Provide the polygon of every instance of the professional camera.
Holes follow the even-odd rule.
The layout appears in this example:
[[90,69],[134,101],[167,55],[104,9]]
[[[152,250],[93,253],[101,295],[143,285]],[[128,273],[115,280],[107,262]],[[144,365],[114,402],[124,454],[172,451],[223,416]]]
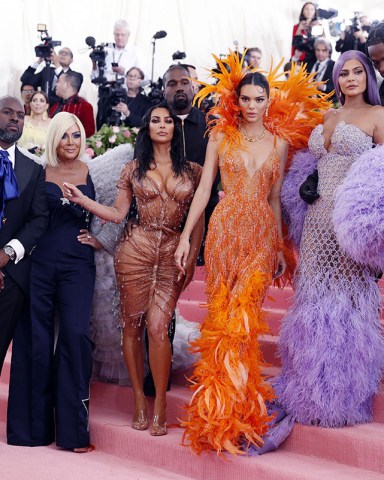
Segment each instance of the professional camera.
[[121,114],[112,108],[124,101],[127,95],[127,91],[123,85],[125,81],[124,77],[116,80],[112,81],[106,81],[99,86],[98,94],[99,92],[99,99],[100,105],[103,105],[102,109],[105,111],[106,121],[108,125],[121,125]]
[[162,79],[160,76],[156,82],[151,82],[149,86],[150,90],[147,96],[153,105],[157,105],[159,103],[164,100],[163,91],[163,86]]
[[184,52],[177,51],[173,53],[172,58],[174,61],[177,60],[181,60],[185,58],[186,57],[186,53]]
[[96,41],[94,37],[90,36],[87,36],[85,40],[86,44],[90,47],[91,47],[93,51],[89,55],[92,60],[96,62],[104,62],[106,57],[105,45],[106,44],[102,43],[101,44],[96,46]]
[[107,81],[99,86],[99,97],[102,98],[108,99],[111,106],[115,106],[126,98],[127,92],[124,86],[125,78],[120,78],[113,81]]
[[96,41],[94,37],[88,36],[85,40],[86,44],[93,50],[89,55],[92,61],[96,62],[99,70],[99,76],[91,81],[92,83],[99,84],[104,84],[106,81],[106,77],[104,76],[105,66],[105,60],[107,53],[105,49],[105,44],[103,43],[96,45]]
[[36,57],[44,58],[46,62],[50,62],[50,58],[52,54],[54,47],[61,45],[61,41],[52,40],[52,37],[49,36],[46,24],[37,24],[37,31],[40,32],[40,38],[43,43],[35,47],[35,51]]

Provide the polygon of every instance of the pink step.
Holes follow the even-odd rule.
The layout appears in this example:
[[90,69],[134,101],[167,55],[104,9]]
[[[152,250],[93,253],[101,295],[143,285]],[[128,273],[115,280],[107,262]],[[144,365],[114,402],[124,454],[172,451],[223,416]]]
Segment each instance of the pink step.
[[5,443],[5,424],[0,422],[1,456],[1,467],[0,478],[10,480],[82,480],[86,479],[99,480],[129,480],[133,479],[144,480],[192,480],[191,476],[185,476],[139,462],[135,459],[108,454],[98,449],[82,455],[60,449],[53,445],[33,448],[10,446]]
[[281,359],[278,355],[278,337],[271,335],[262,335],[259,340],[261,347],[263,358],[266,364],[270,366],[281,366]]
[[179,300],[177,307],[181,315],[188,321],[202,323],[207,315],[207,309],[201,301],[197,300]]
[[266,319],[270,329],[270,334],[274,336],[280,335],[279,334],[282,320],[285,316],[286,310],[281,308],[263,307],[264,314],[266,315]]
[[[368,470],[382,472],[380,465],[384,436],[384,425],[376,423],[341,429],[325,429],[295,425],[293,433],[279,451],[259,458],[230,458],[231,462],[223,462],[213,454],[197,457],[189,449],[180,446],[182,434],[181,428],[170,428],[167,436],[160,439],[154,439],[145,432],[137,432],[130,427],[132,411],[132,388],[99,383],[94,383],[92,387],[91,395],[90,424],[92,442],[96,445],[97,450],[151,465],[156,468],[167,469],[179,475],[186,475],[198,479],[210,479],[243,478],[240,474],[260,479],[305,479],[328,478],[337,480],[348,477],[339,475],[349,474],[351,478],[362,479],[379,478],[372,475]],[[191,392],[185,388],[175,386],[168,394],[168,423],[176,423],[183,414],[182,406],[189,401]],[[7,385],[0,385],[0,411],[2,415],[1,421],[5,420]],[[316,465],[316,473],[311,472],[310,465]],[[231,468],[237,468],[239,473],[237,477]],[[276,369],[270,368],[270,374],[276,373]],[[313,456],[324,457],[321,461]],[[156,445],[155,453],[152,449]],[[275,465],[273,459],[277,461]]]
[[3,384],[7,384],[9,383],[10,373],[11,352],[11,351],[12,350],[8,350],[8,351],[5,358],[0,379],[0,385]]
[[372,480],[380,478],[372,472],[322,459],[305,456],[295,453],[279,451],[260,457],[236,457],[225,455],[226,461],[213,453],[197,456],[188,448],[181,445],[182,439],[182,428],[169,428],[167,436],[154,439],[146,432],[138,432],[129,427],[130,419],[121,419],[118,413],[97,407],[91,414],[91,430],[92,440],[98,449],[121,457],[134,458],[141,462],[151,464],[163,469],[166,468],[178,474],[188,475],[200,480],[242,479],[246,478],[262,480],[322,480],[326,479],[339,480],[343,479]]
[[187,288],[182,293],[180,297],[180,300],[184,300],[188,301],[193,300],[197,300],[201,302],[206,302],[206,285],[205,281],[201,280],[193,280]]
[[[227,456],[230,462],[223,461],[214,454],[195,455],[189,448],[181,446],[182,428],[170,428],[167,437],[153,438],[146,432],[137,432],[130,427],[133,404],[131,388],[99,383],[94,383],[91,389],[90,427],[92,442],[96,444],[97,451],[80,456],[58,450],[54,446],[29,449],[18,447],[1,446],[1,452],[6,452],[0,477],[9,480],[24,478],[34,479],[30,472],[37,473],[38,480],[48,480],[48,478],[77,480],[76,474],[80,472],[94,480],[109,478],[109,473],[115,478],[137,478],[141,480],[164,479],[196,479],[222,480],[250,478],[261,480],[367,480],[384,479],[384,387],[382,386],[374,401],[374,423],[337,429],[329,429],[296,425],[291,435],[278,451],[261,457],[248,458]],[[272,335],[264,335],[260,340],[264,357],[269,366],[264,369],[265,374],[275,376],[279,371],[280,360],[277,356],[278,333],[281,320],[294,292],[290,289],[279,290],[272,288],[265,302],[264,306]],[[189,320],[202,321],[207,311],[198,306],[205,301],[205,268],[198,267],[194,281],[179,302],[180,313]],[[185,375],[192,373],[190,368],[187,372],[174,372],[172,390],[167,394],[168,410],[168,422],[177,424],[184,413],[184,407],[191,397],[191,391],[183,385],[188,384]],[[8,389],[10,353],[8,353],[0,384],[0,421],[5,423]],[[26,458],[27,465],[32,454],[36,456],[36,465],[43,465],[49,474],[45,478],[43,468],[27,466],[28,478],[20,467]],[[60,461],[67,464],[62,467],[63,475],[51,473],[50,468],[60,470]],[[0,437],[5,439],[5,424],[0,422]],[[90,472],[87,458],[94,463],[94,472]],[[384,293],[384,281],[379,284]],[[73,456],[80,458],[79,462],[73,461]],[[22,455],[23,462],[18,461]]]
[[[282,290],[275,288],[271,287],[268,291],[264,303],[264,307],[277,308],[285,309],[290,305],[291,299],[293,295],[293,291],[291,288],[287,287]],[[189,301],[194,300],[199,301],[202,303],[206,303],[206,285],[205,281],[201,280],[194,280],[190,284],[185,291],[183,291],[180,297],[180,300]]]
[[300,425],[300,428],[294,428],[291,434],[281,447],[285,451],[289,451],[307,455],[312,455],[356,467],[373,471],[384,474],[384,425],[381,423],[370,423],[351,427],[337,428],[328,428],[312,427]]

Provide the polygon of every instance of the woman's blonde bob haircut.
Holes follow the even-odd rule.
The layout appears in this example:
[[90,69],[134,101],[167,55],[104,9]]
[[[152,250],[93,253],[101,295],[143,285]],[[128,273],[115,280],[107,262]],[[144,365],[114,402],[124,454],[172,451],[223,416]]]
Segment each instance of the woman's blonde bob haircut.
[[81,136],[81,145],[78,159],[82,157],[84,153],[86,145],[86,138],[84,128],[82,124],[77,116],[68,112],[60,112],[52,119],[49,125],[47,133],[45,156],[47,160],[47,165],[55,167],[60,163],[57,157],[57,148],[67,130],[74,125],[78,126]]

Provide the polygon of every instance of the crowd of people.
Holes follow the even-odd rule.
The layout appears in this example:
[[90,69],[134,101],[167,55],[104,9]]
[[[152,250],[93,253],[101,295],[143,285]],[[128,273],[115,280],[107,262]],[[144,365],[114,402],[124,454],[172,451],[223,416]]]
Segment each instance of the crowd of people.
[[[65,46],[39,71],[40,57],[21,76],[22,102],[11,96],[0,97],[0,368],[13,339],[6,440],[12,445],[35,446],[51,444],[80,453],[92,450],[89,428],[90,384],[92,377],[119,383],[130,382],[133,392],[132,428],[158,436],[167,434],[167,393],[171,371],[177,300],[193,277],[195,266],[206,263],[208,313],[192,346],[194,351],[193,396],[184,421],[185,437],[193,449],[259,454],[275,449],[288,434],[294,422],[333,428],[372,421],[372,400],[378,389],[384,364],[384,343],[380,326],[380,294],[378,282],[384,268],[382,227],[375,224],[382,208],[381,165],[384,159],[384,86],[378,87],[376,71],[384,78],[384,22],[365,30],[367,35],[355,30],[353,49],[340,44],[341,55],[333,62],[331,45],[315,4],[307,1],[293,30],[292,55],[284,80],[260,73],[261,48],[250,48],[245,56],[231,51],[211,73],[216,82],[199,88],[193,65],[174,64],[162,75],[163,99],[153,102],[143,91],[145,76],[136,47],[128,45],[130,27],[121,19],[114,26],[115,44],[107,47],[103,64],[93,58],[91,77],[100,88],[97,116],[92,105],[79,95],[84,75],[71,69],[73,52]],[[292,281],[296,295],[283,321],[280,338],[282,369],[277,378],[267,382],[261,373],[263,363],[258,337],[269,329],[261,308],[269,286],[280,281]],[[140,129],[134,147],[124,144],[91,161],[85,156],[86,139],[113,116],[117,121]],[[216,102],[207,115],[193,103],[194,98],[201,101],[213,94]],[[155,396],[153,412],[149,412],[146,396]],[[145,379],[145,356],[150,370]],[[226,195],[219,201],[219,185]],[[143,344],[147,334],[147,355]]]

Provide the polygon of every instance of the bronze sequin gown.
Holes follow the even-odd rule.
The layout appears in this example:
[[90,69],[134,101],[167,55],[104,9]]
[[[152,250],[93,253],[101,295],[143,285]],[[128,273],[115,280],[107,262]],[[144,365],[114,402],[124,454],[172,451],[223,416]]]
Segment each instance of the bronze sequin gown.
[[134,173],[137,167],[137,160],[129,163],[122,171],[118,185],[119,189],[131,189],[136,198],[140,221],[138,226],[127,240],[122,241],[115,254],[115,268],[120,299],[122,321],[137,324],[143,319],[149,308],[157,307],[160,317],[164,323],[164,335],[167,336],[167,327],[174,311],[182,288],[184,277],[178,281],[179,272],[176,266],[174,254],[180,239],[182,222],[185,218],[201,175],[201,167],[195,163],[190,164],[192,169],[190,175],[184,174],[173,180],[172,191],[160,191],[155,181],[148,176],[139,181]]
[[268,327],[261,313],[261,306],[267,289],[272,282],[279,242],[277,222],[268,200],[273,185],[279,177],[279,160],[276,150],[272,150],[267,159],[251,177],[237,151],[232,149],[225,156],[220,170],[223,188],[225,195],[216,208],[210,220],[206,244],[205,255],[207,274],[208,316],[201,327],[201,337],[192,344],[201,357],[196,363],[192,379],[194,394],[188,409],[188,418],[184,423],[186,427],[184,438],[197,453],[203,450],[228,451],[234,453],[244,453],[241,446],[244,441],[256,445],[262,443],[259,437],[267,431],[269,418],[265,404],[265,400],[272,400],[274,396],[272,387],[262,379],[260,374],[262,359],[257,336],[268,331]]

